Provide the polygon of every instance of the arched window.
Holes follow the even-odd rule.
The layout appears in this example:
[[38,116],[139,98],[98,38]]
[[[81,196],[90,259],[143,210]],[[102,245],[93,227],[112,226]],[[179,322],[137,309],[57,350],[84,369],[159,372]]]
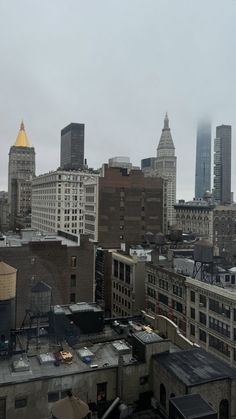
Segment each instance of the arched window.
[[162,383],[160,386],[160,403],[165,409],[166,407],[166,390],[164,385]]
[[222,399],[224,400],[221,400],[219,407],[219,419],[229,419],[229,404],[227,399]]

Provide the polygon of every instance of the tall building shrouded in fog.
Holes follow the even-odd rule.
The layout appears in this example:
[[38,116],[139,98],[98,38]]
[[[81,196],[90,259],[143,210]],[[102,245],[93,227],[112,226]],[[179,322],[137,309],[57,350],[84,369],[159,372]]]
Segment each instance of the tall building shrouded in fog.
[[31,219],[30,221],[31,211],[31,186],[32,180],[35,175],[35,151],[33,147],[31,147],[27,136],[25,130],[23,122],[22,121],[19,132],[14,145],[10,149],[9,156],[8,179],[8,191],[9,217],[10,227],[14,229],[18,227],[19,228],[30,227]]
[[175,211],[174,206],[176,202],[176,164],[175,147],[173,142],[169,125],[169,119],[167,113],[166,113],[164,121],[164,125],[160,139],[157,149],[156,168],[156,172],[158,176],[162,177],[167,180],[167,220],[168,226],[175,225]]
[[61,146],[60,165],[61,169],[66,170],[78,170],[84,168],[84,133],[85,129],[84,124],[76,123],[72,123],[67,126],[61,130]]
[[222,125],[217,127],[216,128],[216,137],[214,143],[214,198],[217,203],[226,204],[231,204],[231,125]]
[[197,132],[196,155],[195,185],[195,198],[203,198],[206,191],[211,191],[211,124],[206,121],[201,121],[198,125]]

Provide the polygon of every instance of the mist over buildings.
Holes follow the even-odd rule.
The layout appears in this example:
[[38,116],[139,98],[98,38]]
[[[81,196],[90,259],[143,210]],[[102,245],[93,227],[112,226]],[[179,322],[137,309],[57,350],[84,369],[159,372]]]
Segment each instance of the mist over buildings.
[[[10,2],[0,2],[0,47],[1,59],[0,82],[1,147],[0,162],[0,189],[7,189],[8,150],[15,140],[22,117],[29,139],[36,151],[36,174],[55,169],[59,166],[60,138],[60,129],[72,121],[85,123],[85,156],[90,167],[98,167],[110,157],[116,155],[128,155],[134,164],[139,165],[142,158],[156,155],[156,148],[160,138],[164,115],[168,110],[171,130],[178,160],[177,177],[177,198],[191,199],[194,194],[196,128],[198,119],[207,115],[212,121],[212,139],[215,135],[215,125],[232,124],[232,163],[235,155],[234,129],[236,125],[235,102],[236,95],[235,46],[235,28],[236,2],[232,0],[225,2],[217,0],[191,2],[187,0],[131,0],[127,1],[109,0],[68,1],[56,0],[38,2],[14,0]],[[235,170],[232,165],[232,190],[235,191]]]

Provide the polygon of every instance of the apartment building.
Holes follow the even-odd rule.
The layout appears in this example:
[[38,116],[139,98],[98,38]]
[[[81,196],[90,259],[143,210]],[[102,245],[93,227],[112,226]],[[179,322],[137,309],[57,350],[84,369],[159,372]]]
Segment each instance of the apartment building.
[[195,280],[191,278],[187,278],[185,283],[186,287],[187,319],[187,337],[197,343],[208,351],[213,353],[227,362],[232,366],[236,367],[236,295],[235,288],[224,288]]
[[175,272],[174,270],[163,268],[152,263],[146,263],[145,286],[145,305],[147,313],[158,315],[163,315],[167,317],[177,324],[182,333],[186,335],[186,289],[185,285],[186,277]]
[[84,231],[84,217],[83,213],[84,203],[84,182],[91,178],[96,178],[97,175],[89,172],[81,171],[71,171],[57,170],[57,171],[44,174],[35,178],[32,183],[32,228],[45,233],[53,233],[60,230],[75,234],[82,234]]

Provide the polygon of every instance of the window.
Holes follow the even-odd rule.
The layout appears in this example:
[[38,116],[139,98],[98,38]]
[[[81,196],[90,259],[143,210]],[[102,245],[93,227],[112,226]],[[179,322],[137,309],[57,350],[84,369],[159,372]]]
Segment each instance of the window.
[[223,354],[228,357],[230,357],[230,353],[228,345],[224,342],[211,335],[209,335],[209,346]]
[[130,284],[131,269],[132,268],[128,265],[126,265],[125,275],[125,279],[126,283]]
[[117,277],[118,277],[118,261],[116,260],[114,260],[114,266],[113,264],[114,268],[114,276]]
[[206,307],[206,297],[204,295],[200,294],[199,299],[200,306],[205,307]]
[[71,259],[71,267],[74,268],[77,266],[77,257],[76,256],[72,256]]
[[49,393],[48,394],[48,403],[52,403],[58,401],[59,399],[59,392],[51,392]]
[[160,402],[163,407],[166,408],[166,390],[164,384],[161,384],[160,387]]
[[76,285],[76,275],[75,274],[71,274],[71,287],[75,287]]
[[210,328],[225,336],[230,338],[230,326],[225,323],[214,318],[210,316],[209,317],[209,328]]
[[100,383],[98,384],[97,385],[97,402],[99,402],[106,401],[107,399],[107,383]]
[[124,265],[121,261],[120,264],[120,271],[119,278],[122,280],[124,280]]
[[166,295],[159,293],[159,302],[160,302],[168,306],[168,297]]
[[190,324],[190,334],[193,336],[195,336],[195,326],[192,324]]
[[195,292],[193,291],[191,291],[190,298],[191,298],[191,302],[195,302]]
[[195,309],[193,308],[191,308],[191,318],[194,319],[195,319]]
[[0,419],[6,419],[6,400],[5,398],[1,398],[0,401]]
[[199,329],[199,337],[200,341],[206,342],[206,332],[201,329]]
[[62,399],[68,396],[68,392],[69,392],[73,391],[70,389],[66,389],[68,390],[61,391],[61,399]]
[[27,398],[18,398],[16,399],[15,400],[15,409],[22,408],[26,407],[27,405]]
[[75,303],[76,301],[75,293],[71,293],[70,296],[70,301],[71,303]]
[[204,324],[205,326],[206,324],[206,315],[204,313],[200,312],[199,313],[199,319],[200,323]]

